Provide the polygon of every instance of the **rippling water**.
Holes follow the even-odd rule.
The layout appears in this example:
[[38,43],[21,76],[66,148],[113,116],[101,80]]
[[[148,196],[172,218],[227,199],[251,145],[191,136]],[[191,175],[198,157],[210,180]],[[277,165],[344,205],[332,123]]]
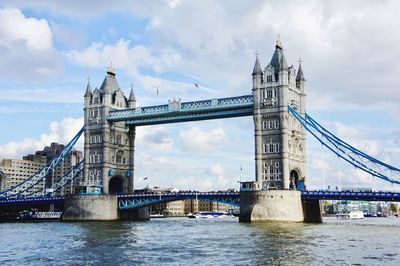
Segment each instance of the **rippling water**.
[[155,219],[148,222],[95,222],[73,223],[49,222],[23,223],[0,223],[0,265],[161,265],[186,265],[190,264],[213,265],[335,265],[400,265],[400,219],[380,218],[373,218],[355,221],[339,221],[334,218],[325,218],[323,224],[283,223],[241,224],[236,219],[222,220],[199,220],[183,218],[169,218],[167,219]]

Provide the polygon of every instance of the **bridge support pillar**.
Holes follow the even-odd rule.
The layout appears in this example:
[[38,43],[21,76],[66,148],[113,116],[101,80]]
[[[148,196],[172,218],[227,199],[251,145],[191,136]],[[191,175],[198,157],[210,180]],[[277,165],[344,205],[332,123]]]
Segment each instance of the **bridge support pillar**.
[[301,198],[301,191],[281,190],[263,190],[259,191],[240,192],[240,212],[239,221],[243,222],[279,221],[302,222],[304,221]]
[[107,220],[118,220],[118,201],[116,196],[110,195],[72,195],[65,198],[64,206],[63,221],[84,221]]
[[128,221],[126,220],[133,221],[146,221],[150,220],[150,211],[149,207],[145,207],[143,208],[138,209],[120,210],[119,213],[119,220],[123,220]]
[[322,223],[322,211],[321,213],[322,208],[320,200],[303,200],[302,202],[304,218],[304,222],[317,223]]

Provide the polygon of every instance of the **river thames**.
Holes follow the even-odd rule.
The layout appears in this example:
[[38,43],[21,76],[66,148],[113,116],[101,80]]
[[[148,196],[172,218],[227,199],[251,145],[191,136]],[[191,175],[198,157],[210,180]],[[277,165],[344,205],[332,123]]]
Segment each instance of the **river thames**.
[[336,220],[336,218],[324,218],[324,224],[284,223],[266,223],[254,224],[238,223],[237,218],[218,220],[178,218],[165,218],[163,219],[153,219],[148,222],[92,222],[74,223],[52,222],[18,223],[0,223],[0,265],[188,265],[192,264],[205,265],[372,265],[400,265],[400,218],[369,218],[361,220]]

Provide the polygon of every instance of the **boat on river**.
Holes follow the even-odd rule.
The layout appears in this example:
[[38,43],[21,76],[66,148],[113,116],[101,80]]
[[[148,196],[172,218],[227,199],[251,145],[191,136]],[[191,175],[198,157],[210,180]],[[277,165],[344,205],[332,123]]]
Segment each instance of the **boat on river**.
[[159,214],[150,214],[150,218],[165,218],[164,214],[163,214],[157,213]]
[[363,219],[364,217],[364,213],[361,211],[352,211],[354,212],[344,213],[336,214],[337,218],[340,219]]
[[235,217],[229,212],[198,212],[193,214],[191,213],[190,213],[186,216],[189,218],[194,218],[199,219],[204,218],[213,219],[230,218]]
[[18,221],[37,220],[60,220],[62,215],[62,212],[48,211],[50,212],[31,211],[21,211],[23,212],[19,212],[17,218]]

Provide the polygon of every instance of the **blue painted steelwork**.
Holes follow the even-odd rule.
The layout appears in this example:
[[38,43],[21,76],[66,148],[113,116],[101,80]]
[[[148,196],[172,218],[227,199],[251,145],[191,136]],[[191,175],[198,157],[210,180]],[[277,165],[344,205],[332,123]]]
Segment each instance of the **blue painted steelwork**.
[[307,114],[301,115],[289,105],[288,109],[293,116],[299,121],[306,130],[310,133],[323,145],[339,157],[355,167],[376,177],[391,183],[400,184],[400,169],[385,163],[359,150],[337,137],[332,133],[327,130],[315,121],[312,117]]
[[179,192],[177,193],[170,193],[148,194],[140,194],[122,195],[118,195],[118,206],[120,210],[136,208],[139,208],[156,204],[169,202],[188,199],[195,199],[205,201],[216,202],[235,206],[239,206],[239,192]]
[[327,200],[353,200],[358,201],[356,200],[367,201],[389,201],[400,202],[400,192],[386,192],[382,191],[378,192],[360,192],[338,191],[302,191],[302,199]]
[[83,127],[57,156],[56,156],[47,164],[42,168],[32,175],[26,179],[15,185],[7,189],[0,192],[0,198],[15,197],[22,195],[34,187],[41,182],[51,173],[55,170],[62,161],[69,153],[82,134],[84,130]]
[[0,206],[13,205],[35,204],[39,204],[48,203],[48,204],[61,203],[65,200],[63,196],[58,196],[60,197],[36,197],[20,198],[4,199],[0,200]]
[[115,110],[111,111],[107,120],[110,121],[126,121],[127,124],[136,126],[169,123],[192,121],[213,119],[245,116],[249,116],[253,115],[253,95],[244,95],[242,96],[196,101],[179,103],[181,101],[173,101],[168,104],[170,105],[162,105],[143,107],[138,107],[133,109]]
[[[24,198],[29,197],[50,197],[54,193],[56,193],[60,191],[68,185],[73,182],[74,179],[81,174],[84,168],[84,162],[83,160],[80,162],[69,171],[67,173],[60,177],[55,180],[51,187],[47,188],[43,188],[32,192],[32,193],[23,195]],[[13,197],[8,197],[11,198]]]
[[[187,199],[194,199],[221,203],[236,206],[240,206],[240,196],[239,192],[204,192],[194,193],[180,192],[178,193],[145,194],[118,195],[118,208],[121,210],[128,209],[139,208],[156,204]],[[388,192],[384,191],[372,192],[360,192],[338,191],[302,191],[301,196],[303,200],[336,200],[387,201],[400,202],[400,192]],[[47,204],[62,203],[65,197],[61,196],[59,197],[34,197],[24,198],[4,199],[0,200],[0,206],[8,205]]]

